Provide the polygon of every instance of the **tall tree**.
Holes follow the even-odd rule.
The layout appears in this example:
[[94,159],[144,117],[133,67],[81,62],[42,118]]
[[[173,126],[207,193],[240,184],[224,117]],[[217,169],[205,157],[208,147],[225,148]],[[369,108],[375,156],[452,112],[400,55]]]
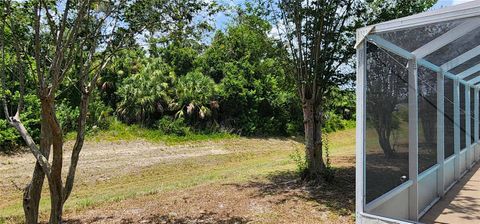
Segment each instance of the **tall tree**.
[[301,98],[304,120],[307,166],[307,174],[311,177],[317,177],[324,172],[325,166],[322,156],[322,126],[324,122],[324,106],[330,97],[333,88],[344,85],[352,81],[353,75],[352,65],[354,53],[355,29],[372,22],[378,22],[403,16],[426,10],[434,1],[430,0],[414,1],[392,0],[388,1],[330,0],[315,0],[311,1],[299,0],[279,0],[262,2],[274,10],[272,14],[277,28],[276,35],[287,45],[292,63],[295,67],[294,74],[297,86],[298,93]]
[[[90,97],[100,73],[105,69],[115,51],[121,46],[124,38],[130,33],[125,29],[126,25],[122,23],[122,13],[127,1],[101,1],[93,0],[77,1],[73,0],[59,1],[46,1],[42,0],[22,2],[2,1],[1,5],[5,8],[2,12],[2,37],[8,27],[13,36],[19,26],[16,10],[25,9],[31,21],[29,25],[33,42],[22,42],[19,38],[11,42],[15,53],[16,65],[15,69],[20,84],[18,105],[15,114],[10,115],[6,95],[2,95],[4,112],[8,123],[19,132],[37,161],[32,180],[24,192],[24,207],[26,223],[38,223],[38,211],[43,181],[46,176],[49,185],[51,204],[50,223],[62,223],[63,205],[70,195],[74,185],[75,175],[80,153],[83,147],[88,107]],[[65,183],[62,179],[63,157],[63,135],[61,126],[56,114],[56,97],[62,90],[62,84],[66,78],[77,81],[77,87],[81,93],[81,100],[79,104],[80,114],[78,118],[77,135],[72,151],[70,165]],[[25,77],[28,71],[35,75],[36,91],[41,104],[41,135],[39,147],[21,121],[20,116],[23,110],[23,104],[25,92]],[[1,81],[3,90],[7,90],[5,67],[3,63]],[[0,45],[2,52],[5,52],[6,44],[3,38]],[[5,61],[5,53],[1,53],[3,61]],[[47,159],[52,155],[52,163]],[[26,65],[32,65],[30,71]],[[33,49],[26,48],[33,45]]]
[[188,47],[197,46],[199,41],[202,41],[206,32],[209,32],[213,30],[211,23],[214,15],[222,9],[215,1],[195,0],[139,0],[134,3],[126,15],[125,19],[133,27],[137,30],[141,31],[142,37],[149,45],[149,51],[152,56],[160,56],[159,48],[166,48],[172,45],[179,47]]
[[325,165],[322,153],[322,126],[324,122],[324,105],[333,87],[344,84],[351,80],[351,72],[341,71],[340,66],[348,63],[354,52],[351,48],[353,40],[353,31],[355,27],[354,19],[361,13],[361,4],[353,0],[325,0],[321,1],[285,0],[279,0],[275,6],[279,11],[274,14],[277,25],[278,35],[289,48],[290,58],[295,68],[294,74],[297,86],[297,90],[301,100],[304,119],[304,127],[307,164],[307,175],[312,178],[322,175],[325,170]]
[[286,49],[268,34],[273,26],[262,17],[262,9],[254,5],[246,4],[244,8],[237,8],[231,23],[227,25],[226,30],[217,32],[211,44],[196,62],[199,66],[202,73],[211,77],[219,84],[218,98],[219,106],[217,121],[228,129],[236,130],[243,135],[278,135],[297,134],[300,119],[298,107],[299,103],[295,93],[295,86],[291,77],[285,75],[289,70],[286,65],[288,62]]

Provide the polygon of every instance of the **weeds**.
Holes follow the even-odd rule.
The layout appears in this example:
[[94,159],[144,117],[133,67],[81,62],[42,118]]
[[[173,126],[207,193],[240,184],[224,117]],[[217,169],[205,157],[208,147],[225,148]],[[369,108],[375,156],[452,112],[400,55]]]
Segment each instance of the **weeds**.
[[[330,142],[328,133],[323,132],[322,145],[322,150],[324,154],[325,168],[321,174],[320,174],[322,178],[328,182],[330,182],[334,179],[335,175],[335,169],[331,166],[330,149]],[[308,163],[306,157],[304,153],[297,149],[290,156],[296,165],[296,171],[302,179],[309,179],[308,174]],[[316,180],[316,177],[313,177],[312,180]]]
[[79,207],[83,209],[85,209],[93,206],[94,204],[94,203],[91,199],[87,198],[88,199],[83,199],[78,202]]
[[303,152],[302,152],[297,148],[291,155],[290,153],[290,157],[294,162],[296,166],[296,172],[297,172],[299,176],[303,176],[307,169],[307,165],[308,166],[306,158]]
[[335,171],[332,167],[331,165],[330,154],[330,144],[329,137],[328,133],[324,132],[323,135],[323,142],[322,147],[323,145],[323,151],[325,155],[325,168],[322,174],[322,176],[327,182],[331,182],[334,179],[335,175]]
[[[194,141],[202,141],[221,140],[238,138],[238,136],[233,134],[222,132],[203,134],[205,133],[199,133],[189,132],[184,134],[186,135],[166,134],[163,130],[143,128],[137,125],[127,125],[120,122],[121,121],[113,120],[107,130],[98,130],[87,135],[87,138],[94,141],[128,141],[143,140],[156,143],[161,142],[171,145]],[[68,133],[65,140],[71,140],[75,139],[76,133]]]

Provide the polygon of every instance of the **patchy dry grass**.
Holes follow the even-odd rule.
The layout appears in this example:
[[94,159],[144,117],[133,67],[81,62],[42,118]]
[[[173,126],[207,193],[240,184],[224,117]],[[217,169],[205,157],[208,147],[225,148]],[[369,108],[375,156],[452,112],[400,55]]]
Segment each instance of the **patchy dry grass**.
[[[337,171],[337,176],[332,184],[311,185],[298,179],[295,170],[295,165],[289,156],[296,150],[303,149],[303,144],[291,139],[272,139],[234,138],[211,141],[187,142],[179,145],[171,146],[155,143],[141,143],[119,142],[112,145],[102,141],[88,143],[81,159],[80,174],[73,193],[66,205],[66,217],[70,223],[253,223],[314,223],[318,222],[339,223],[353,223],[354,201],[354,129],[330,134],[332,162]],[[8,189],[5,195],[0,195],[0,221],[17,222],[21,221],[21,193],[4,181],[3,186]],[[2,168],[10,166],[11,170],[23,166],[28,162],[27,155],[22,155],[9,160],[11,165],[4,165],[2,157],[0,169],[0,184],[2,179],[22,183],[28,180],[28,169],[18,175],[3,176]],[[42,201],[42,218],[46,219],[49,198],[46,191]]]

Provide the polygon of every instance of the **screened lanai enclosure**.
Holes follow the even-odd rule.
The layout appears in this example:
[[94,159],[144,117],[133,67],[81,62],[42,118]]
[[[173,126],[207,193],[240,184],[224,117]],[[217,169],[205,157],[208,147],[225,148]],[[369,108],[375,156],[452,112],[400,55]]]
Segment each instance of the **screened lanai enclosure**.
[[362,28],[357,31],[357,130],[356,205],[357,223],[384,222],[391,223],[416,222],[461,179],[480,158],[479,103],[480,91],[480,0],[415,15]]

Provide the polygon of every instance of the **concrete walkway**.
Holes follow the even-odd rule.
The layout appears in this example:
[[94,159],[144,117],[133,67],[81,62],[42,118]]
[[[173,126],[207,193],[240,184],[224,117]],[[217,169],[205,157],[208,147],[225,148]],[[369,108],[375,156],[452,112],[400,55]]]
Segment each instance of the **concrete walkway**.
[[480,163],[474,166],[469,173],[468,173],[446,194],[444,198],[437,203],[420,221],[424,223],[435,223],[468,224],[472,223],[480,224]]

